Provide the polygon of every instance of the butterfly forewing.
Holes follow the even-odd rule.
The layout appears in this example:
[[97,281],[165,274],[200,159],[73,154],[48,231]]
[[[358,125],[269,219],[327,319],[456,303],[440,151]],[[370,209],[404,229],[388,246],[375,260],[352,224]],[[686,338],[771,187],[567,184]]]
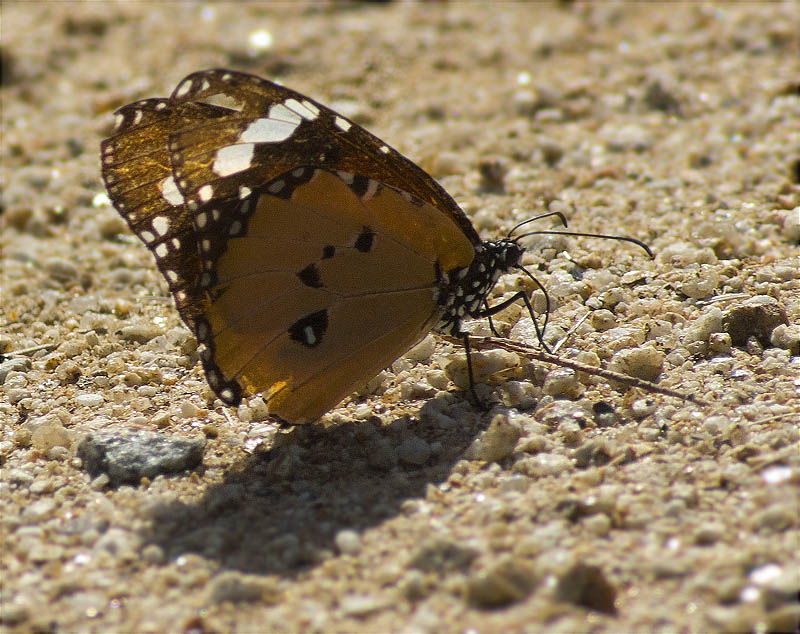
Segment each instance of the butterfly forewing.
[[480,242],[479,236],[458,206],[439,184],[407,158],[356,124],[319,103],[297,92],[252,75],[225,70],[208,70],[188,75],[176,88],[171,98],[174,103],[203,103],[220,100],[228,106],[228,113],[222,117],[181,128],[170,136],[171,161],[177,183],[189,202],[198,206],[212,196],[216,201],[241,197],[241,187],[251,190],[296,166],[320,167],[357,174],[401,189],[435,206],[452,219],[474,245]]

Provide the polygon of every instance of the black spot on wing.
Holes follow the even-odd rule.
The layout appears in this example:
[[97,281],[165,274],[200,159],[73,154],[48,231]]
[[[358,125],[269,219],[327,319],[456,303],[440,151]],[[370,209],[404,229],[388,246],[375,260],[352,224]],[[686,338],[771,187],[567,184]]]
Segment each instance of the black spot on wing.
[[321,343],[328,327],[328,319],[327,308],[305,316],[291,325],[287,331],[291,339],[300,343],[308,347],[315,347]]
[[320,288],[324,285],[321,280],[319,270],[316,265],[316,264],[312,263],[297,273],[298,278],[307,286],[314,288]]
[[353,182],[349,185],[350,189],[360,198],[363,198],[369,189],[370,179],[364,176],[358,175],[353,175]]
[[336,249],[335,246],[331,245],[326,245],[323,250],[323,254],[322,259],[329,259],[333,257],[334,257]]
[[366,253],[370,252],[374,243],[375,233],[370,227],[366,226],[365,225],[355,241],[354,246],[359,252]]

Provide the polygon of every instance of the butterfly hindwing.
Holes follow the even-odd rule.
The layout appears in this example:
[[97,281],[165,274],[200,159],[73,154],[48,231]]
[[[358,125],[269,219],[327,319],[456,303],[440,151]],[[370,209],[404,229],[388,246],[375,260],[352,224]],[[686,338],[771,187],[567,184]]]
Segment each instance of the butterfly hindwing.
[[[313,420],[399,356],[430,329],[437,316],[439,253],[447,253],[447,269],[468,264],[474,252],[470,243],[447,216],[402,192],[367,179],[363,194],[356,175],[303,167],[313,175],[294,187],[288,198],[272,195],[272,181],[251,195],[249,213],[238,216],[245,225],[239,236],[229,238],[213,265],[215,276],[208,293],[214,298],[207,310],[207,346],[215,351],[203,359],[211,383],[235,396],[241,386],[248,392],[265,392],[271,410],[287,420]],[[398,233],[397,222],[408,215],[410,231]]]

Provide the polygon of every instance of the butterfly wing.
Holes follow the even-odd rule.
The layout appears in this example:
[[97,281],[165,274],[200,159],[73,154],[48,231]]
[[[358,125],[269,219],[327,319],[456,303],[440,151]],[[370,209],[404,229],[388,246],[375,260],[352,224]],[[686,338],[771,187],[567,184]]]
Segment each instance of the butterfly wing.
[[231,218],[240,225],[233,237],[213,227],[208,233],[204,268],[214,272],[207,280],[210,301],[199,331],[208,352],[203,359],[210,383],[225,400],[235,402],[240,392],[263,393],[270,411],[291,422],[312,421],[359,387],[425,335],[439,317],[438,294],[440,272],[460,267],[472,259],[473,247],[451,219],[423,201],[373,180],[346,173],[301,167],[262,186],[237,208],[221,210],[218,227],[230,227]]
[[209,383],[224,402],[237,405],[243,394],[263,393],[272,411],[292,423],[315,419],[409,348],[431,328],[442,310],[437,296],[441,275],[470,265],[480,240],[466,216],[434,180],[406,158],[352,122],[303,95],[254,76],[225,70],[195,72],[182,81],[169,99],[144,100],[119,109],[116,131],[102,145],[103,176],[111,199],[136,234],[151,248],[175,298],[180,314],[203,346],[201,354]]
[[164,276],[175,299],[180,313],[191,328],[192,324],[188,318],[200,298],[194,292],[199,271],[199,262],[195,238],[194,213],[186,207],[184,198],[175,183],[168,149],[169,132],[179,125],[197,125],[202,121],[219,117],[226,113],[226,109],[204,104],[188,104],[181,107],[181,112],[167,99],[145,99],[127,105],[116,111],[116,124],[111,136],[101,143],[101,158],[102,174],[107,191],[113,203],[133,231],[147,246],[155,256],[158,268]]
[[294,167],[302,165],[343,171],[363,176],[407,192],[432,205],[451,218],[474,245],[480,244],[480,238],[469,220],[452,198],[433,178],[411,161],[360,126],[312,99],[285,87],[253,75],[222,69],[212,69],[191,74],[182,80],[170,98],[173,104],[223,104],[229,109],[225,116],[192,123],[175,132],[170,139],[170,158],[176,181],[189,201],[197,201],[200,193],[209,192],[218,200],[237,198],[241,187],[253,189]]

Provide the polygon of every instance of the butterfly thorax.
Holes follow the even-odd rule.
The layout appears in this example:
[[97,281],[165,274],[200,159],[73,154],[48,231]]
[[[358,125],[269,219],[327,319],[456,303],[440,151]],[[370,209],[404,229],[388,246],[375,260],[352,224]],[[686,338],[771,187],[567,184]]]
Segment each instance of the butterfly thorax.
[[482,316],[483,307],[487,297],[501,276],[519,264],[524,250],[514,241],[508,239],[493,241],[485,241],[475,246],[475,256],[469,266],[441,274],[438,299],[442,314],[435,328],[441,332],[456,336],[461,334],[461,321],[466,317],[476,318]]

